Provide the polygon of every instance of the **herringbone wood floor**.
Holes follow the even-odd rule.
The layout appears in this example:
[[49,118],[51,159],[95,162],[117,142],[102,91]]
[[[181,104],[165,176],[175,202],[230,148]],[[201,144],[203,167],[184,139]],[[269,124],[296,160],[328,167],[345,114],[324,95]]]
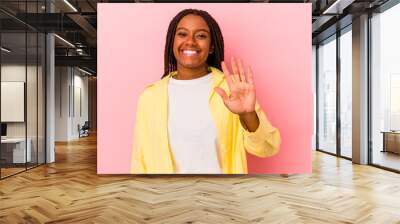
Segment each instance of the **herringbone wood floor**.
[[348,161],[318,152],[314,153],[313,175],[291,175],[287,177],[276,175],[222,176],[187,176],[183,177],[169,176],[96,176],[96,137],[89,137],[79,141],[56,145],[56,163],[40,167],[4,180],[0,181],[0,223],[173,223],[374,223],[400,223],[400,175],[372,167],[355,165]]

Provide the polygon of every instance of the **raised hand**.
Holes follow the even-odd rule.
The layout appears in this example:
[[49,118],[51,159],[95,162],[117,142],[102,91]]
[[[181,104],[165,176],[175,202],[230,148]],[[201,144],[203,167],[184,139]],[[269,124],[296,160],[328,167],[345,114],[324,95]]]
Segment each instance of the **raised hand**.
[[218,87],[215,88],[215,90],[222,98],[224,103],[229,110],[233,113],[241,115],[247,114],[255,111],[256,97],[255,88],[253,80],[253,73],[250,67],[247,68],[247,72],[244,71],[242,63],[240,59],[235,59],[233,56],[231,59],[232,73],[230,73],[225,63],[223,62],[221,63],[222,69],[230,91],[229,97],[226,92],[222,89]]

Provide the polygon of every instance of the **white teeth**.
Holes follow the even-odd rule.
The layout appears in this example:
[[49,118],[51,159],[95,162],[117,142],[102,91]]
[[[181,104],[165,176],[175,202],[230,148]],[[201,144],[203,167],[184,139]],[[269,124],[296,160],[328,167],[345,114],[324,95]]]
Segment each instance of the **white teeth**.
[[196,51],[192,50],[183,50],[183,53],[186,55],[191,56],[197,53]]

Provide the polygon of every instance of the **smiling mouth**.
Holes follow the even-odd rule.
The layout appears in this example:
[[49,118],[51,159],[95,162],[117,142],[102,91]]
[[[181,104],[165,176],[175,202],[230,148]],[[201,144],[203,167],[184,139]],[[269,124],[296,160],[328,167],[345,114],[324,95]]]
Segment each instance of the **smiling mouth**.
[[180,51],[184,54],[182,55],[189,56],[194,56],[198,54],[199,52],[196,50],[182,50]]

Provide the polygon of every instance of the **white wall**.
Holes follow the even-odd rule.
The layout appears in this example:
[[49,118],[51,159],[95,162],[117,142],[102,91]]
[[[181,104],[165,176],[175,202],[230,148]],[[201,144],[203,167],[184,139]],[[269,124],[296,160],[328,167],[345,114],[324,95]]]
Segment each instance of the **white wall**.
[[88,119],[88,77],[86,76],[76,68],[68,67],[56,67],[55,102],[55,120],[56,125],[55,138],[56,141],[67,141],[79,138],[78,128],[78,124],[83,125]]
[[[85,121],[88,121],[88,77],[86,76],[84,77],[80,75],[83,73],[78,73],[78,75],[76,75],[76,71],[75,69],[74,82],[74,91],[75,89],[74,95],[75,93],[74,100],[75,100],[74,105],[74,109],[75,113],[73,113],[72,126],[73,127],[72,131],[72,135],[76,137],[78,137],[79,133],[77,128],[78,124],[83,125]],[[78,110],[80,109],[81,111]]]
[[55,70],[55,141],[68,141],[68,124],[69,110],[68,112],[69,104],[69,96],[68,96],[70,80],[70,72],[69,68],[65,67],[56,67]]
[[[7,64],[1,66],[1,81],[10,82],[14,81],[21,82],[26,82],[25,78],[26,74],[28,79],[27,96],[27,110],[28,130],[28,138],[31,133],[35,133],[36,137],[36,122],[37,118],[36,111],[37,104],[36,93],[36,66],[29,66],[14,64]],[[25,122],[7,122],[7,137],[25,137]],[[2,110],[6,110],[6,108],[2,108]],[[38,71],[41,72],[41,70]]]
[[[14,64],[11,64],[7,65],[2,65],[1,68],[1,81],[18,81],[25,82],[26,69],[25,64],[23,65]],[[25,137],[25,123],[23,122],[10,122],[12,123],[7,123],[7,137]],[[28,66],[28,71],[32,70],[32,66]],[[5,110],[7,108],[1,108],[1,110]],[[29,75],[32,72],[28,72]]]

